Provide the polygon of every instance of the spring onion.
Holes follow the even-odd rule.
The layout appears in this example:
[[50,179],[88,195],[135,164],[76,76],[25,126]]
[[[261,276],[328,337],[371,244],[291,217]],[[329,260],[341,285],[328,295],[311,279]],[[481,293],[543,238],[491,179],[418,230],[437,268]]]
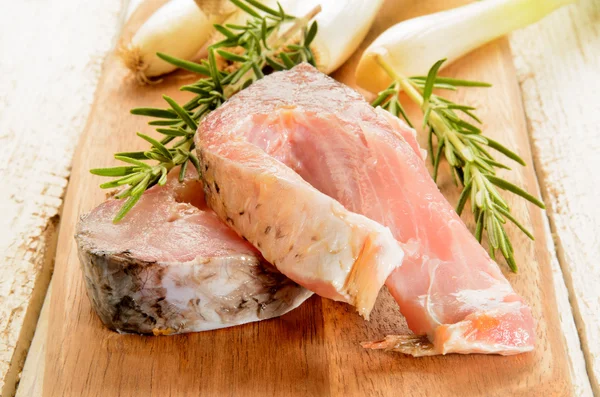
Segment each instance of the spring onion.
[[281,0],[280,2],[284,9],[294,15],[302,15],[319,4],[323,10],[315,18],[319,28],[319,33],[312,42],[311,49],[314,54],[318,69],[324,73],[330,74],[343,64],[356,50],[363,40],[371,26],[384,0]]
[[120,53],[123,62],[133,73],[139,82],[148,84],[152,79],[175,70],[175,66],[159,58],[156,52],[166,52],[178,58],[188,60],[192,59],[207,42],[215,31],[213,24],[221,22],[232,11],[232,7],[223,0],[210,0],[199,2],[192,0],[171,0],[158,9],[137,31],[128,43],[122,46]]
[[356,81],[359,86],[372,92],[382,91],[392,83],[392,79],[376,62],[377,55],[393,69],[406,76],[415,76],[426,75],[430,66],[440,59],[447,58],[446,66],[472,50],[512,31],[536,22],[559,7],[576,2],[576,0],[483,0],[450,10],[423,16],[398,23],[381,34],[364,52],[356,71]]

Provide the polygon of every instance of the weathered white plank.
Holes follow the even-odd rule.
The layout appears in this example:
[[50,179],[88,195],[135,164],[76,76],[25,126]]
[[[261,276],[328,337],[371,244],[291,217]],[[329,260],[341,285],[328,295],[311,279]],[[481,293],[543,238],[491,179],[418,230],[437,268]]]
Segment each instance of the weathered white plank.
[[16,393],[16,397],[42,397],[45,363],[45,356],[47,339],[47,333],[49,317],[49,311],[52,287],[52,283],[50,283],[39,318],[34,336],[21,375]]
[[[597,203],[600,192],[600,170],[600,78],[600,3],[596,0],[581,0],[577,4],[561,10],[540,23],[514,34],[511,40],[530,129],[534,157],[555,240],[561,269],[555,272],[557,293],[565,295],[560,276],[562,272],[567,286],[591,384],[596,395],[600,394],[600,269],[598,262],[600,256],[600,208]],[[561,310],[564,330],[572,359],[574,379],[579,386],[579,396],[589,392],[583,378],[583,365],[577,340],[571,335],[574,328],[563,296]]]
[[4,5],[0,15],[0,139],[3,155],[0,165],[3,187],[0,191],[0,307],[0,388],[3,396],[12,394],[27,351],[50,277],[57,225],[64,190],[68,179],[73,148],[84,125],[97,83],[103,58],[112,45],[120,23],[124,0],[84,1],[75,0],[61,1],[39,0],[34,2],[28,1],[17,1]]

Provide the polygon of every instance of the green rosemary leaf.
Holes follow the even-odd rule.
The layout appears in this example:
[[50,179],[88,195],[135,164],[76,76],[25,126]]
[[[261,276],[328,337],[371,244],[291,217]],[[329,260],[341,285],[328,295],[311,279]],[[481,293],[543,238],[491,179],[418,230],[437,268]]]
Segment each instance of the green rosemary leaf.
[[424,111],[424,114],[422,123],[422,127],[423,129],[426,128],[427,124],[429,124],[429,120],[431,113],[433,109],[429,106],[428,105]]
[[189,161],[193,164],[196,169],[199,176],[202,175],[202,174],[199,161],[197,157],[192,153],[190,153],[189,157]]
[[153,138],[144,134],[142,134],[138,132],[137,135],[138,136],[148,142],[162,154],[166,159],[170,160],[174,159],[173,158],[171,154],[167,148],[162,144]]
[[[238,40],[227,38],[211,45],[210,48],[216,49],[217,48],[221,48],[223,47],[230,48],[234,47],[242,41],[244,37],[242,34]],[[207,75],[210,75],[210,68],[208,68],[209,74]]]
[[284,52],[283,52],[279,54],[279,57],[283,62],[286,68],[289,69],[293,68],[295,65],[295,64],[288,55]]
[[474,161],[479,167],[482,171],[485,171],[485,173],[493,173],[494,171],[493,167],[486,161],[481,157],[476,157],[475,156]]
[[134,186],[131,192],[131,195],[134,196],[140,195],[145,191],[149,184],[150,180],[153,176],[152,173],[148,172],[141,181]]
[[224,26],[229,29],[236,30],[246,30],[247,28],[248,27],[244,25],[230,24],[225,24]]
[[444,143],[443,141],[444,150],[443,152],[446,158],[446,159],[451,166],[458,166],[459,164],[457,158],[457,157],[461,155],[461,154],[457,152],[454,148],[452,144],[448,139],[449,138],[445,138]]
[[145,169],[151,169],[151,166],[134,158],[129,157],[122,155],[116,154],[114,157],[115,159],[135,165]]
[[[445,84],[450,85],[456,87],[491,87],[492,85],[488,83],[484,82],[473,81],[467,80],[442,77],[436,76],[435,83]],[[410,78],[413,80],[418,80],[425,81],[427,78],[427,76],[415,76]]]
[[285,66],[276,61],[272,58],[266,55],[265,60],[270,67],[271,67],[276,71],[278,71],[285,70]]
[[447,84],[457,87],[491,87],[492,84],[485,82],[474,81],[468,80],[458,79],[443,77],[439,77],[436,79],[436,83],[440,83]]
[[209,47],[208,55],[210,76],[214,85],[216,90],[218,91],[222,91],[222,87],[220,81],[220,77],[221,79],[220,73],[217,67],[214,51],[216,51],[214,49]]
[[157,183],[158,185],[163,186],[167,181],[168,170],[164,167],[160,167],[161,175]]
[[137,151],[139,152],[123,152],[115,153],[115,156],[119,156],[126,157],[138,160],[145,160],[148,158],[145,156],[145,152]]
[[180,183],[184,181],[185,176],[187,169],[188,161],[186,161],[181,165],[180,170],[178,177],[178,179]]
[[[484,137],[480,135],[474,134],[467,134],[463,136],[463,138],[470,141],[474,141],[486,145],[488,142],[487,138]],[[480,148],[478,145],[477,149],[479,150]]]
[[482,124],[482,121],[473,113],[469,110],[463,109],[459,109],[459,111],[463,113],[469,117],[477,122],[477,123]]
[[175,129],[171,128],[165,129],[161,128],[157,128],[156,131],[162,134],[170,136],[187,136],[190,134],[189,133],[181,129]]
[[503,255],[506,259],[509,266],[512,271],[516,273],[519,270],[514,259],[514,252],[511,244],[507,234],[504,228],[500,226],[499,233],[501,233],[500,245],[500,249]]
[[494,167],[501,169],[511,170],[511,168],[502,163],[498,162],[493,159],[488,158],[484,161],[487,163],[491,166]]
[[203,88],[195,86],[196,85],[188,85],[180,87],[180,91],[184,91],[191,92],[196,94],[203,95],[207,94],[210,92]]
[[433,128],[429,127],[428,130],[428,150],[429,156],[433,166],[435,163],[435,158],[433,150],[433,136],[434,132]]
[[515,194],[520,196],[534,204],[540,208],[545,210],[545,205],[539,200],[524,190],[513,184],[505,180],[492,175],[488,175],[487,178],[490,182],[502,189],[510,191]]
[[[433,90],[439,89],[453,91],[457,91],[457,88],[451,85],[438,83],[434,83]],[[425,82],[420,80],[415,80],[414,82],[418,87],[423,88]]]
[[447,107],[448,109],[467,110],[476,110],[476,108],[469,106],[465,105],[461,105],[453,103],[449,103]]
[[258,1],[254,0],[244,0],[248,3],[254,7],[266,13],[277,17],[279,15],[278,11],[274,10],[273,9]]
[[524,160],[514,152],[504,146],[496,141],[493,140],[489,138],[487,138],[488,142],[488,146],[498,151],[503,154],[507,157],[515,161],[523,166],[527,166]]
[[436,89],[440,89],[452,91],[457,91],[457,88],[454,86],[448,84],[438,83],[434,83],[434,90]]
[[117,223],[123,219],[123,218],[139,200],[143,194],[143,190],[142,190],[137,193],[137,194],[130,196],[117,214],[113,220],[113,223]]
[[[482,196],[479,192],[477,186],[473,187],[472,186],[471,192],[470,199],[469,197],[471,204],[471,211],[477,220],[477,218],[479,213],[484,211],[481,211],[481,204],[480,200]],[[469,166],[466,170],[470,175],[472,178],[472,172],[470,172],[470,168]]]
[[311,25],[304,39],[304,46],[309,47],[312,42],[316,36],[318,28],[317,22],[315,20]]
[[444,149],[445,143],[443,140],[438,146],[436,155],[432,157],[433,159],[433,180],[437,182],[437,179],[439,167],[441,156]]
[[395,99],[397,98],[391,98],[388,102],[386,108],[390,113],[397,117],[399,116],[399,102]]
[[449,109],[451,102],[447,103],[443,102],[439,96],[434,95],[434,104],[431,104],[432,110],[434,110],[446,119],[446,122],[451,123],[455,123],[461,121],[460,117],[451,109]]
[[487,175],[483,178],[485,185],[486,189],[492,199],[501,206],[505,208],[509,207],[507,202],[500,196],[497,190],[494,186],[493,187],[489,181],[489,175]]
[[166,95],[163,95],[163,98],[186,124],[190,128],[194,131],[197,129],[197,125],[195,121],[191,119],[189,115],[186,110],[185,110],[173,100],[173,99]]
[[164,145],[166,145],[173,141],[176,137],[174,136],[165,136],[165,138],[161,139],[160,143],[161,142]]
[[129,175],[135,171],[136,167],[130,166],[116,166],[118,167],[101,168],[91,169],[90,172],[95,175],[102,176],[110,177],[123,176]]
[[[517,273],[518,273],[518,267],[513,256],[510,256],[506,258],[508,265],[512,272]],[[511,242],[507,239],[506,242],[509,243]]]
[[130,113],[136,115],[148,116],[151,117],[169,119],[177,119],[177,114],[168,108],[168,110],[155,108],[135,108],[131,109]]
[[459,185],[459,181],[462,185],[464,182],[457,171],[461,168],[454,166],[456,167],[451,167],[451,173],[453,180],[454,185],[458,187]]
[[472,186],[472,181],[470,181],[464,186],[463,191],[462,191],[457,204],[456,211],[459,215],[461,215],[465,205],[470,193]]
[[496,223],[495,218],[494,216],[487,216],[486,219],[486,223],[485,228],[487,232],[488,240],[491,248],[495,249],[494,250],[499,248],[499,236],[497,235],[497,231],[495,223]]
[[241,66],[239,70],[233,74],[232,73],[232,78],[229,84],[234,85],[238,83],[239,81],[252,67],[253,62],[249,61]]
[[279,2],[277,2],[278,8],[278,16],[283,19],[286,18],[286,14],[282,6]]
[[246,33],[253,38],[253,40],[252,44],[257,54],[260,55],[262,54],[262,46],[261,48],[260,43],[262,40],[261,35],[258,33],[252,30],[248,30]]
[[[190,99],[188,102],[183,105],[183,108],[188,111],[192,111],[194,109],[199,106],[199,101],[201,100],[197,98],[199,97],[197,97]],[[179,119],[178,121],[183,125],[184,123]],[[205,98],[200,98],[203,99]]]
[[400,114],[402,117],[411,128],[414,128],[414,126],[406,113],[401,103],[398,101],[397,96],[394,98],[397,103],[398,103],[398,110]]
[[471,132],[475,134],[480,134],[481,132],[481,130],[477,127],[463,120],[460,120],[456,122],[457,126],[463,129]]
[[252,66],[253,71],[257,79],[261,79],[265,76],[264,75],[260,67],[257,65],[253,63]]
[[[240,0],[230,0],[235,6],[242,10],[246,13],[256,18],[260,18],[260,14],[259,14],[251,7],[250,7]],[[250,1],[247,2],[250,3]]]
[[477,218],[477,221],[475,233],[475,237],[478,241],[480,244],[482,240],[483,230],[484,216],[484,212],[482,210]]
[[223,57],[225,59],[234,62],[244,62],[248,61],[247,57],[238,55],[227,51],[221,50],[217,50],[217,53]]
[[200,64],[193,62],[177,58],[161,52],[157,52],[156,55],[163,60],[180,68],[191,72],[200,74],[204,75],[208,75],[209,73],[208,69],[204,66]]
[[169,126],[178,124],[181,121],[177,119],[172,119],[174,120],[154,120],[149,122],[148,125],[155,126]]
[[374,107],[380,106],[389,96],[394,94],[396,91],[393,87],[393,83],[389,88],[385,90],[380,92],[375,100],[371,102],[371,106]]
[[250,78],[246,80],[242,85],[242,90],[250,86],[254,81],[252,78]]
[[261,38],[265,49],[270,50],[270,47],[267,41],[269,29],[267,26],[267,23],[265,18],[262,22],[261,27]]
[[213,27],[220,33],[229,39],[237,39],[238,35],[236,34],[226,27],[222,25],[218,24],[213,24]]
[[495,232],[498,237],[498,243],[499,247],[498,247],[505,258],[507,258],[511,256],[511,254],[508,249],[508,246],[506,241],[507,237],[505,233],[504,229],[502,226],[499,222],[494,222]]
[[107,183],[101,184],[100,187],[102,189],[114,188],[128,184],[135,184],[141,181],[145,177],[145,173],[137,173],[120,178]]
[[148,159],[157,161],[160,163],[169,163],[172,161],[159,152],[153,149],[153,150],[146,151],[145,154]]
[[436,81],[437,73],[442,64],[445,62],[445,58],[436,62],[431,68],[428,73],[428,74],[423,91],[423,102],[428,102],[431,95],[433,91],[433,87]]
[[535,239],[531,232],[522,225],[517,219],[513,217],[511,213],[503,207],[496,204],[495,205],[495,209],[514,224],[528,237],[532,240],[536,240]]

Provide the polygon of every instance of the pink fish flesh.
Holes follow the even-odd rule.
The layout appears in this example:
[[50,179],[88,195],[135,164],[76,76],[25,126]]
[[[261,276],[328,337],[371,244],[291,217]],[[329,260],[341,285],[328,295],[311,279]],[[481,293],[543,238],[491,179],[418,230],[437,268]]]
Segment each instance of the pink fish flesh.
[[76,241],[87,290],[93,308],[106,326],[119,332],[136,333],[172,334],[216,329],[276,317],[295,308],[313,294],[286,277],[265,261],[257,250],[238,236],[209,209],[204,201],[202,185],[194,169],[189,169],[183,184],[177,181],[178,170],[172,171],[165,186],[156,186],[145,192],[137,204],[123,220],[115,225],[112,220],[123,204],[123,200],[110,199],[82,217],[77,226]]
[[[400,243],[406,257],[385,282],[415,335],[426,335],[433,346],[423,344],[422,337],[389,337],[383,342],[366,344],[367,347],[393,349],[415,355],[458,353],[481,353],[514,354],[534,349],[534,321],[530,309],[520,296],[516,294],[496,264],[475,239],[433,182],[426,168],[412,129],[380,109],[374,109],[356,92],[319,72],[308,64],[302,64],[289,71],[274,73],[239,93],[205,119],[200,125],[197,137],[200,159],[218,169],[207,171],[211,176],[221,173],[220,178],[227,179],[234,172],[239,174],[220,191],[241,198],[231,207],[232,201],[216,201],[214,192],[206,185],[208,202],[223,219],[238,211],[243,211],[258,198],[266,210],[252,214],[252,221],[235,223],[234,229],[242,234],[249,233],[264,220],[277,220],[294,226],[293,241],[303,241],[323,225],[320,220],[324,211],[315,198],[306,196],[311,186],[340,202],[346,212],[363,215],[389,229]],[[326,297],[333,297],[319,288],[318,273],[312,274],[310,282],[294,276],[317,264],[292,261],[280,268],[281,262],[271,261],[284,273],[302,285]],[[276,241],[265,241],[248,238],[260,251],[281,249]],[[319,234],[319,242],[337,241],[336,234]],[[275,193],[263,196],[263,185],[273,185]],[[308,224],[310,217],[317,217],[319,224]],[[286,186],[292,180],[297,189]],[[361,277],[374,276],[366,271]]]

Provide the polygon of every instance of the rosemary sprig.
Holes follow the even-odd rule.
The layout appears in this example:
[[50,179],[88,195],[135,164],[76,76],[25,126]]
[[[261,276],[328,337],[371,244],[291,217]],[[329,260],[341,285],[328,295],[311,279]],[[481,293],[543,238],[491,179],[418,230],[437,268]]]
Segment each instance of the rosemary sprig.
[[[209,47],[207,59],[197,63],[178,59],[162,53],[156,55],[180,68],[207,76],[191,84],[183,86],[179,90],[195,93],[194,97],[182,106],[168,96],[163,96],[168,108],[138,108],[130,110],[132,114],[154,118],[148,124],[157,127],[156,131],[164,136],[160,141],[142,133],[136,134],[150,144],[150,149],[145,151],[117,153],[114,158],[130,165],[107,168],[91,169],[92,174],[116,178],[99,186],[103,188],[128,187],[118,193],[115,198],[128,198],[115,217],[114,222],[120,221],[134,206],[146,190],[156,184],[162,185],[166,182],[168,173],[176,166],[181,166],[178,180],[183,181],[188,165],[192,164],[201,173],[198,160],[194,153],[194,137],[200,120],[209,113],[223,104],[230,97],[271,71],[289,69],[302,62],[316,63],[310,45],[317,32],[316,21],[309,26],[309,21],[321,10],[320,6],[316,7],[303,17],[299,18],[286,14],[279,3],[277,10],[266,6],[256,0],[229,0],[250,17],[245,25],[215,25],[216,30],[223,34],[223,39]],[[231,64],[224,70],[219,70],[217,57]],[[290,43],[301,32],[298,44]],[[282,28],[289,24],[289,28],[282,32]]]
[[[406,77],[393,70],[382,58],[378,56],[377,61],[394,81],[387,89],[379,93],[372,106],[380,106],[398,117],[402,117],[412,126],[399,100],[399,94],[402,89],[412,101],[419,105],[423,113],[423,128],[427,130],[429,155],[433,165],[433,180],[437,179],[441,157],[445,158],[450,166],[455,183],[460,182],[463,188],[455,211],[460,215],[469,199],[476,223],[475,236],[481,244],[484,229],[487,234],[490,255],[493,259],[498,249],[504,257],[513,273],[518,270],[514,256],[514,251],[505,229],[507,220],[513,223],[528,237],[533,240],[533,236],[511,213],[509,206],[498,190],[507,190],[522,197],[541,208],[546,208],[541,201],[517,186],[497,176],[497,169],[511,169],[494,158],[488,149],[493,149],[524,166],[525,162],[514,152],[497,142],[483,135],[477,124],[482,123],[474,113],[476,108],[454,102],[433,93],[434,89],[442,89],[455,90],[459,87],[490,87],[487,83],[439,77],[437,72],[445,60],[438,61],[429,71],[428,76]],[[434,136],[437,145],[434,149]],[[470,118],[473,122],[464,119]]]

